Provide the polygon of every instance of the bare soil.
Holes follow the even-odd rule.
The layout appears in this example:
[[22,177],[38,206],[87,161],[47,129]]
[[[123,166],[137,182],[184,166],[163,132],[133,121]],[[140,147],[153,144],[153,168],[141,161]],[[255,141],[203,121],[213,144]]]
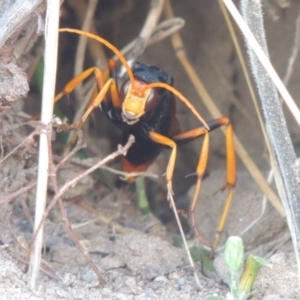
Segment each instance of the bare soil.
[[[34,213],[35,188],[0,206],[0,294],[2,299],[203,299],[210,295],[226,295],[229,290],[224,281],[224,266],[217,266],[217,272],[211,272],[196,263],[196,269],[200,282],[199,286],[190,267],[185,252],[180,248],[173,245],[179,234],[166,198],[164,171],[170,153],[166,150],[149,170],[160,177],[146,181],[147,191],[156,215],[143,216],[137,206],[136,194],[133,188],[125,185],[116,185],[117,175],[104,171],[96,177],[88,177],[64,196],[68,215],[78,237],[104,275],[107,284],[100,289],[97,285],[97,278],[68,234],[58,208],[53,209],[46,220],[42,269],[37,290],[33,293],[28,287],[28,275],[24,271],[28,245],[32,237],[32,217]],[[189,1],[172,1],[176,15],[185,19],[186,24],[181,33],[189,56],[202,80],[223,113],[231,118],[235,131],[252,157],[266,176],[269,168],[263,139],[223,17],[216,1]],[[240,235],[244,238],[246,252],[270,258],[271,266],[262,268],[255,286],[257,293],[252,299],[300,299],[299,281],[286,222],[268,201],[264,209],[263,195],[240,161],[237,174],[238,178],[232,206],[220,245],[216,252],[216,256],[222,255],[224,242],[229,235]],[[0,53],[4,80],[0,84],[4,84],[1,95],[1,159],[23,142],[36,125],[32,122],[25,126],[21,113],[25,108],[32,113],[38,113],[38,106],[34,100],[41,100],[33,91],[36,87],[32,84],[30,96],[22,101],[16,100],[27,92],[23,77],[25,70],[28,76],[32,59],[37,53],[30,50],[33,43],[27,43],[34,32],[39,32],[37,15],[44,19],[45,6],[42,0],[36,15],[32,13],[27,21],[19,23],[28,30],[17,29],[15,35],[4,43],[9,49]],[[213,240],[226,194],[219,191],[226,180],[224,138],[219,131],[211,133],[211,148],[208,169],[196,210],[197,227],[208,242]],[[272,62],[280,75],[284,76],[295,37],[295,23],[299,13],[299,3],[295,1],[271,1],[265,1],[265,23]],[[111,6],[104,0],[98,7],[96,22],[100,34],[108,38],[120,48],[137,35],[143,23],[148,7],[148,2],[124,1]],[[37,160],[37,140],[33,138],[23,144],[1,164],[0,181],[0,199],[35,181]],[[146,50],[140,61],[158,66],[174,77],[176,88],[188,97],[206,119],[210,117],[176,58],[168,39]],[[174,181],[175,199],[178,207],[186,210],[193,193],[194,177],[184,177],[194,172],[202,142],[197,141],[179,150]],[[119,140],[119,133],[100,116],[95,117],[100,122],[90,125],[90,133],[84,133],[90,152],[103,157],[115,150]],[[65,59],[72,56],[77,42],[64,36],[61,41],[58,90],[72,77],[74,61]],[[80,26],[71,0],[62,7],[62,26]],[[179,104],[177,114],[183,130],[196,127],[197,123],[184,106]],[[60,175],[60,185],[83,170],[77,164],[70,164],[65,166]],[[295,99],[299,92],[299,60],[295,61],[293,74],[288,86]],[[287,120],[297,153],[299,150],[299,129],[287,112]],[[243,115],[231,99],[234,94],[249,114]],[[70,102],[63,109],[68,113],[74,108]],[[61,149],[59,143],[53,143],[53,150]],[[4,77],[10,72],[15,82]],[[50,185],[49,190],[49,200],[54,196]],[[192,237],[189,227],[185,226],[188,237]],[[8,102],[3,100],[8,89]],[[13,88],[7,84],[20,84]],[[0,2],[0,11],[5,8]],[[254,220],[258,220],[248,229]]]

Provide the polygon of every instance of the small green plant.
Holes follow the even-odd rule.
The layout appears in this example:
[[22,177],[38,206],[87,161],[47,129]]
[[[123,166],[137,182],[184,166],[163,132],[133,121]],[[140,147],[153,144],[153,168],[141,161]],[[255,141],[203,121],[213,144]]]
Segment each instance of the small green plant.
[[[245,259],[243,241],[239,236],[233,236],[229,237],[226,243],[224,255],[225,263],[229,273],[228,282],[227,282],[230,288],[230,292],[225,299],[230,300],[245,300],[250,298],[255,292],[251,291],[253,284],[262,265],[268,265],[268,261],[262,258],[251,255],[248,256],[245,263]],[[223,300],[225,298],[218,296],[211,297],[211,295],[204,300],[217,299]]]

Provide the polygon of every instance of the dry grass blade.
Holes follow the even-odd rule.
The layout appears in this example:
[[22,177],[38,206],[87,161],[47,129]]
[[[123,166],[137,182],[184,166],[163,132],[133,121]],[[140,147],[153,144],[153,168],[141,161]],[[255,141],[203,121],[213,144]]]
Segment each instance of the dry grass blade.
[[266,62],[262,62],[254,48],[252,42],[246,35],[249,56],[252,70],[257,86],[265,119],[267,131],[272,147],[270,150],[274,153],[275,160],[271,160],[276,182],[277,188],[283,202],[287,216],[287,220],[292,238],[298,266],[298,271],[300,275],[300,199],[299,172],[298,162],[287,127],[286,121],[281,106],[276,88],[280,89],[277,84],[275,85],[274,79],[266,68],[266,65],[271,64],[268,58],[268,52],[263,21],[262,7],[260,2],[252,2],[247,0],[243,0],[241,6],[243,15],[251,31],[255,32],[255,38],[259,41],[260,49],[264,54]]
[[[174,18],[162,21],[163,22],[159,23],[152,33],[146,46],[147,47],[156,43],[162,40],[171,35],[179,30],[183,27],[185,23],[184,19],[176,17],[174,17]],[[125,55],[130,52],[136,43],[137,39],[134,39],[121,50],[121,54]],[[116,56],[114,56],[114,59],[116,60],[119,58]]]
[[[138,57],[143,53],[147,46],[148,42],[151,37],[152,33],[156,27],[162,11],[165,0],[152,0],[148,12],[147,17],[143,26],[143,27],[138,36],[131,44],[130,47],[131,47],[130,52],[126,55],[126,59],[131,67]],[[118,78],[122,78],[126,75],[126,71],[123,65],[118,74]]]
[[130,52],[130,53],[127,57],[128,62],[131,64],[143,53],[152,34],[152,33],[156,27],[162,11],[164,3],[165,0],[152,0],[150,4],[150,7],[148,11],[148,14],[142,29],[140,32],[139,36],[137,37],[136,42],[133,48]]
[[247,40],[251,45],[252,49],[257,56],[260,62],[264,67],[267,71],[272,80],[276,86],[279,92],[290,110],[298,124],[300,125],[300,111],[279,77],[269,60],[252,33],[234,5],[232,1],[228,0],[223,0],[231,14],[238,24],[241,30],[245,36]]
[[[78,74],[82,73],[83,71],[85,54],[87,45],[88,39],[86,36],[80,35],[76,52],[75,63],[74,73],[74,77]],[[98,1],[96,0],[89,0],[88,3],[84,20],[83,24],[81,29],[84,31],[90,31],[91,25],[93,21],[94,15],[97,5]],[[82,93],[80,87],[82,85],[79,85],[75,92],[76,92],[77,99],[81,99],[82,97]]]
[[178,214],[176,206],[174,200],[172,192],[168,186],[168,198],[170,202],[178,227],[183,241],[184,247],[188,257],[189,262],[194,272],[194,276],[198,286],[201,287],[199,278],[196,271],[194,262],[186,239],[185,236]]
[[[211,98],[198,76],[186,55],[183,43],[179,34],[175,33],[172,37],[172,43],[175,50],[177,56],[187,73],[191,80],[197,92],[210,112],[214,118],[218,118],[222,115],[220,111]],[[280,215],[284,216],[285,214],[283,207],[279,199],[276,194],[271,188],[257,166],[253,161],[239,140],[235,135],[234,140],[236,151],[238,155],[252,176],[255,181],[270,201],[280,214]],[[172,7],[168,7],[166,13],[167,17],[173,17]]]
[[[42,106],[41,121],[45,126],[41,133],[40,137],[39,160],[38,175],[36,199],[35,221],[35,225],[34,229],[36,230],[42,218],[45,209],[48,178],[48,161],[49,163],[48,143],[47,136],[49,131],[51,134],[51,123],[53,112],[53,105],[56,77],[57,60],[58,38],[58,30],[60,5],[59,1],[49,1],[47,3],[47,9],[45,33],[45,60],[44,74],[43,93]],[[43,237],[43,231],[41,230],[37,236],[36,242],[34,248],[31,258],[30,265],[30,287],[32,290],[36,290],[37,282],[41,259],[41,252]]]

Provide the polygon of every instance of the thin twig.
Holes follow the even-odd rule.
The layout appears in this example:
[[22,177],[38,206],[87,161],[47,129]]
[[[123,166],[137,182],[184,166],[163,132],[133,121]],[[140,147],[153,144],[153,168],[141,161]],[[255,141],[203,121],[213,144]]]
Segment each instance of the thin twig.
[[168,200],[170,201],[171,207],[173,211],[179,230],[182,238],[184,247],[187,254],[188,258],[190,264],[193,269],[194,276],[198,286],[201,287],[200,281],[196,271],[195,265],[186,239],[185,234],[183,230],[181,222],[179,218],[176,206],[174,200],[173,196],[172,191],[169,190],[169,186],[168,189]]
[[117,223],[112,221],[113,220],[101,214],[97,214],[96,218],[95,218],[79,224],[73,225],[72,228],[75,229],[85,226],[94,222],[99,221],[107,225],[114,223],[113,224],[116,232],[124,234],[133,229],[130,229],[123,226]]
[[[102,166],[115,158],[120,155],[126,155],[127,150],[129,149],[134,142],[134,137],[130,136],[128,141],[125,146],[119,146],[117,151],[116,151],[105,158],[101,160],[93,166],[84,172],[80,174],[73,179],[64,184],[57,192],[44,212],[43,216],[40,221],[36,229],[32,239],[32,242],[29,247],[28,252],[29,256],[31,252],[35,243],[35,240],[39,232],[42,227],[44,222],[48,215],[51,210],[61,198],[64,193],[70,188],[83,178]],[[67,224],[68,231],[71,227],[69,223]],[[83,253],[87,253],[84,249],[80,248],[80,250],[83,250]],[[64,212],[64,209],[61,205],[60,207]],[[64,216],[65,218],[65,211]],[[66,221],[66,219],[63,220]]]
[[223,85],[227,92],[230,98],[229,101],[231,101],[240,113],[242,115],[248,120],[252,127],[256,125],[256,121],[249,111],[247,109],[238,99],[234,94],[234,89],[232,85],[226,77],[218,64],[207,47],[204,46],[204,51],[207,56],[209,60],[209,62],[216,73],[222,85]]
[[[157,26],[152,33],[146,46],[146,48],[149,46],[154,44],[166,38],[181,29],[185,24],[185,23],[184,19],[177,17],[173,17],[175,18],[168,19],[163,21],[157,25]],[[121,53],[126,56],[127,53],[130,52],[136,43],[137,39],[134,39],[121,50]],[[113,59],[117,60],[119,58],[115,55]]]
[[41,130],[42,129],[38,128],[36,129],[25,139],[17,146],[12,150],[4,157],[0,160],[0,165],[4,161],[10,156],[18,150],[18,149],[29,141],[33,141],[33,139],[36,135],[40,134]]
[[[147,46],[149,40],[152,34],[152,33],[156,27],[163,8],[164,2],[166,0],[151,0],[150,7],[148,11],[148,14],[142,29],[139,34],[139,35],[136,39],[135,43],[129,54],[128,54],[126,58],[128,62],[128,63],[131,67],[133,64],[139,56],[143,53]],[[119,72],[118,74],[119,78],[125,77],[126,71],[124,67],[124,65]]]
[[83,143],[83,134],[81,130],[78,130],[77,132],[77,136],[78,138],[76,146],[72,149],[72,151],[67,154],[58,164],[56,167],[58,169],[69,160],[73,157],[75,153],[79,151],[81,149],[85,147],[85,145]]
[[[126,172],[114,169],[105,165],[104,165],[100,167],[102,168],[100,169],[106,170],[114,174],[120,175],[122,176],[121,180],[122,179],[126,180],[131,177],[135,177],[142,176],[152,178],[158,178],[158,175],[149,173],[147,172]],[[70,162],[74,164],[83,167],[90,167],[94,165],[98,160],[97,158],[90,158],[82,160],[83,159],[73,158]]]
[[[100,287],[106,283],[101,273],[96,265],[95,265],[86,249],[82,246],[71,225],[65,208],[61,197],[59,197],[58,200],[59,205],[62,217],[62,219],[65,224],[70,236],[76,245],[96,274],[98,278]],[[51,143],[51,137],[52,136],[48,135],[49,159],[49,175],[53,185],[55,193],[58,194],[59,192],[59,186],[57,180],[57,172],[60,166],[73,156],[76,152],[82,148],[82,134],[78,134],[78,141],[76,146],[57,166],[54,164]]]
[[[89,39],[85,36],[81,35],[80,34],[76,53],[75,62],[74,73],[74,77],[83,72],[84,61],[87,43]],[[90,28],[93,21],[95,11],[97,6],[98,0],[89,0],[88,3],[86,10],[84,19],[83,24],[81,29],[84,31],[90,31]],[[81,88],[80,90],[81,85],[81,83],[75,91],[78,100],[82,98]]]
[[148,11],[148,14],[142,29],[140,32],[138,37],[137,37],[135,45],[128,56],[127,57],[128,62],[131,64],[143,53],[150,38],[152,34],[152,33],[156,27],[162,11],[164,3],[165,0],[151,0],[150,7]]
[[36,186],[37,182],[35,181],[22,188],[21,188],[14,192],[9,194],[10,195],[5,196],[4,198],[0,199],[0,205],[6,202],[9,202],[21,194],[26,192],[32,188]]

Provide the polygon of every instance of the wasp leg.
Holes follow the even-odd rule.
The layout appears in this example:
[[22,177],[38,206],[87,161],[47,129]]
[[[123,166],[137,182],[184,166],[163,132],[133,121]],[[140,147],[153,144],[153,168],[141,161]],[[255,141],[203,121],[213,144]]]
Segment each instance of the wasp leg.
[[222,215],[218,225],[217,232],[214,241],[213,245],[213,249],[215,249],[219,241],[227,219],[228,214],[232,201],[234,188],[236,183],[236,161],[234,145],[233,138],[233,132],[231,123],[228,118],[223,117],[216,120],[221,126],[226,126],[226,131],[225,135],[226,141],[227,163],[227,173],[226,182],[221,190],[228,189],[228,193]]
[[200,191],[202,180],[204,176],[207,165],[209,148],[209,133],[207,129],[203,127],[200,127],[195,129],[184,132],[174,136],[174,141],[180,144],[180,142],[186,143],[196,138],[204,135],[204,139],[196,171],[197,177],[196,189],[194,195],[193,199],[190,205],[189,213],[190,217],[190,222],[191,226],[194,231],[197,238],[203,243],[211,247],[203,238],[198,230],[196,226],[196,222],[194,210],[197,202]]
[[[84,114],[81,119],[73,124],[69,125],[64,125],[59,128],[62,130],[67,130],[80,128],[87,118],[92,111],[101,104],[101,103],[105,98],[109,90],[110,91],[112,100],[113,106],[117,108],[121,107],[121,101],[120,101],[115,80],[112,78],[107,79],[108,75],[104,73],[99,69],[95,67],[91,67],[93,68],[88,69],[71,80],[65,87],[62,92],[59,93],[55,98],[55,102],[61,99],[65,95],[71,93],[81,82],[94,73],[95,79],[96,77],[97,87],[94,91],[90,101],[86,110]],[[109,67],[113,68],[114,66],[111,62]]]
[[174,170],[177,152],[177,146],[175,142],[171,139],[165,136],[155,132],[151,131],[149,133],[149,137],[156,143],[164,145],[170,147],[172,151],[169,160],[167,167],[166,174],[167,185],[168,191],[168,201],[173,192],[172,187],[172,181]]
[[63,96],[69,94],[82,82],[92,74],[94,73],[96,77],[97,79],[98,77],[98,84],[100,89],[102,85],[103,87],[104,82],[102,72],[101,70],[95,67],[93,67],[86,70],[72,79],[64,88],[60,93],[55,96],[54,102],[56,102],[60,100]]
[[[211,131],[222,126],[226,126],[226,140],[227,162],[227,171],[226,182],[222,189],[228,189],[228,193],[223,211],[217,228],[217,232],[213,244],[212,249],[215,249],[220,239],[221,234],[224,228],[233,196],[233,191],[236,181],[236,164],[234,147],[232,126],[229,119],[225,117],[223,117],[207,122],[207,124]],[[178,134],[173,137],[174,141],[179,145],[189,142],[204,134],[204,140],[201,152],[196,171],[198,177],[196,185],[196,188],[193,199],[190,206],[190,211],[191,225],[197,237],[201,242],[205,242],[196,227],[195,216],[194,212],[200,191],[202,181],[206,168],[208,158],[209,144],[209,133],[203,125],[201,127]]]

